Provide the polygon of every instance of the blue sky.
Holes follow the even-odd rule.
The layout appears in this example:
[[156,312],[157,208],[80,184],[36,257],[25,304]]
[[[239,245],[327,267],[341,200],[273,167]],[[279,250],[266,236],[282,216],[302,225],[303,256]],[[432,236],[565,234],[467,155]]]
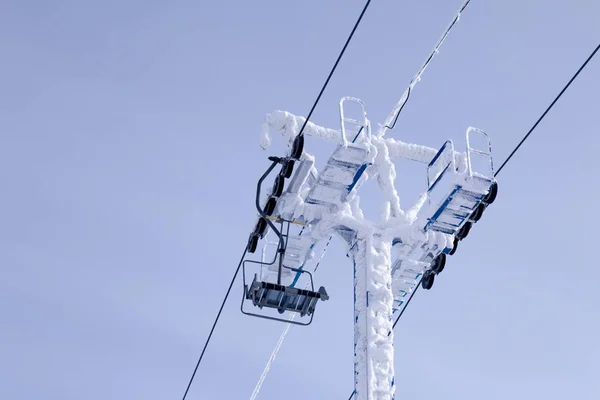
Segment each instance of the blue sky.
[[[187,1],[5,1],[0,14],[0,181],[3,185],[0,200],[0,399],[168,399],[181,397],[253,223],[254,184],[268,163],[259,146],[259,133],[264,114],[279,108],[305,116],[363,5],[362,1],[226,1],[206,3]],[[499,177],[500,196],[452,258],[430,292],[419,292],[395,332],[397,399],[597,398],[600,367],[597,258],[594,249],[599,219],[596,209],[597,125],[600,61],[594,59]],[[600,4],[591,0],[564,1],[473,1],[416,89],[390,137],[439,148],[447,138],[464,147],[463,135],[469,124],[488,131],[498,166],[598,43]],[[314,123],[338,127],[337,101],[346,94],[364,99],[372,123],[382,122],[457,10],[462,1],[374,1],[313,117]],[[347,398],[352,389],[352,269],[340,241],[334,241],[316,279],[327,288],[332,300],[322,303],[310,328],[293,328],[260,394],[263,399]],[[241,284],[237,284],[196,378],[188,399],[248,399],[283,326],[240,315]],[[397,163],[397,184],[404,207],[410,205],[426,184],[423,166]],[[377,215],[376,195],[365,194],[366,215]],[[326,157],[328,146],[311,140],[306,150]]]

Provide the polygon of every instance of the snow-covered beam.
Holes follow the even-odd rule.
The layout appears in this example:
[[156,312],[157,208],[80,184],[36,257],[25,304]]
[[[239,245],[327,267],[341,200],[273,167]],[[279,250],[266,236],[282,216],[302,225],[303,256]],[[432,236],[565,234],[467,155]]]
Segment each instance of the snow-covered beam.
[[[428,164],[430,163],[437,153],[439,149],[434,148],[422,145],[406,143],[404,142],[389,138],[385,138],[384,140],[387,146],[389,153],[391,159],[405,159]],[[457,152],[455,150],[454,154],[458,165],[462,165],[466,161],[466,157],[465,153]]]
[[395,392],[394,379],[394,359],[392,321],[392,309],[393,297],[391,289],[391,241],[372,232],[360,232],[356,247],[352,253],[354,260],[355,272],[354,286],[355,296],[355,335],[354,339],[355,353],[355,400],[392,400]]
[[[270,130],[280,132],[288,142],[291,142],[299,132],[306,119],[305,117],[297,116],[286,111],[277,110],[267,115],[263,124],[261,139],[261,147],[266,150],[271,144]],[[433,158],[438,151],[438,149],[422,145],[407,143],[389,138],[382,138],[386,145],[389,151],[389,156],[391,160],[398,159],[405,159],[428,164]],[[304,130],[304,134],[327,141],[341,143],[341,131],[323,127],[309,121]],[[458,165],[463,165],[466,159],[465,153],[455,152]]]
[[[263,124],[261,139],[261,147],[266,150],[271,144],[270,130],[278,131],[284,136],[287,141],[291,143],[300,130],[306,119],[305,117],[296,116],[286,111],[277,110],[267,115]],[[319,126],[309,121],[304,130],[304,134],[328,141],[337,142],[341,142],[341,135],[340,131]]]

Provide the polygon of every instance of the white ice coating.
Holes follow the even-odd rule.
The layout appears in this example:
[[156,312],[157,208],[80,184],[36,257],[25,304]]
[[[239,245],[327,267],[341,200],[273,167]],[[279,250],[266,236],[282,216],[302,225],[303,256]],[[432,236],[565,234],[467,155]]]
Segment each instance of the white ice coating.
[[[435,148],[384,138],[385,133],[409,98],[410,93],[439,49],[470,0],[465,0],[455,17],[438,42],[427,60],[417,72],[406,91],[376,135],[371,135],[372,153],[375,158],[372,166],[363,174],[371,178],[377,177],[386,201],[379,222],[375,224],[364,220],[355,189],[332,211],[319,204],[305,202],[311,188],[304,187],[281,200],[283,209],[294,218],[303,217],[306,222],[313,221],[307,235],[315,241],[339,228],[352,229],[357,235],[351,250],[355,263],[355,391],[354,400],[392,400],[395,389],[392,384],[394,376],[392,314],[395,293],[412,291],[418,282],[418,271],[423,271],[427,266],[419,252],[439,251],[452,245],[452,235],[424,230],[417,216],[429,198],[425,192],[413,206],[405,212],[401,209],[400,200],[394,185],[396,173],[393,161],[397,159],[406,159],[429,164],[438,152]],[[270,129],[279,131],[290,145],[307,119],[282,111],[276,111],[268,115],[264,123],[261,138],[261,147],[266,150],[271,144]],[[459,178],[464,179],[466,186],[477,191],[485,190],[468,173],[466,153],[453,152]],[[308,121],[303,133],[325,140],[338,143],[343,139],[340,131],[325,128]],[[392,239],[399,239],[401,244],[393,247],[400,253],[394,265],[401,264],[392,275],[391,248]]]
[[361,208],[360,207],[360,198],[359,196],[355,196],[353,200],[349,202],[351,208],[350,211],[353,216],[359,220],[363,220],[364,219],[364,215]]
[[[405,159],[423,163],[429,164],[439,150],[427,146],[415,144],[411,144],[390,138],[382,138],[386,145],[389,151],[390,159]],[[465,152],[456,152],[455,150],[454,155],[458,170],[463,172],[466,168],[467,158]]]
[[402,159],[406,159],[428,164],[436,154],[438,150],[430,147],[416,144],[411,144],[390,138],[384,138],[383,140],[389,151],[390,158],[395,159],[401,158]]
[[356,399],[365,400],[392,400],[396,388],[393,386],[394,368],[393,334],[392,329],[392,309],[393,301],[391,271],[391,240],[378,235],[372,227],[361,231],[357,235],[358,241],[353,253],[355,268],[355,380]]
[[[392,286],[391,237],[402,237],[406,242],[420,235],[410,225],[416,218],[416,214],[426,200],[422,198],[406,213],[401,209],[399,196],[394,186],[396,174],[393,158],[401,157],[427,163],[435,156],[437,150],[424,146],[408,144],[383,138],[372,137],[369,146],[368,159],[362,160],[373,164],[365,173],[369,178],[376,177],[385,199],[380,219],[376,224],[365,220],[357,197],[354,192],[339,206],[336,212],[323,212],[323,206],[305,203],[309,189],[295,193],[284,194],[280,200],[282,204],[279,211],[295,217],[303,216],[306,221],[319,221],[311,225],[309,236],[315,239],[329,235],[341,226],[354,231],[358,239],[352,253],[356,266],[355,341],[356,345],[355,368],[355,384],[357,392],[356,400],[378,399],[391,400],[395,389],[392,383],[394,375],[393,360],[393,335],[388,335],[392,327],[393,297]],[[265,121],[261,138],[261,147],[268,148],[271,141],[269,135],[270,130],[279,131],[290,144],[306,119],[281,111],[277,111],[268,115]],[[341,139],[340,131],[324,128],[309,122],[304,129],[305,134],[339,143]],[[302,157],[312,157],[306,151]]]
[[465,0],[463,4],[462,4],[454,18],[440,38],[432,51],[424,63],[417,72],[411,81],[408,88],[406,89],[401,98],[395,106],[383,125],[381,126],[379,131],[377,134],[378,137],[383,137],[388,129],[393,126],[393,122],[397,117],[399,113],[407,102],[410,95],[415,86],[421,79],[424,72],[433,59],[439,52],[442,45],[448,36],[453,27],[459,19],[462,13],[470,2],[470,0]]
[[[395,166],[393,161],[400,158],[428,164],[439,150],[427,146],[407,143],[395,139],[371,136],[371,152],[375,157],[374,165],[367,169],[366,174],[377,178],[385,199],[390,203],[392,217],[404,222],[414,221],[422,203],[421,200],[410,209],[410,215],[406,215],[401,207],[399,195],[394,185],[396,174]],[[304,117],[294,115],[286,111],[277,110],[267,115],[264,122],[261,137],[261,147],[266,150],[271,144],[270,130],[279,131],[287,142],[291,143],[306,120]],[[304,130],[305,134],[332,142],[341,142],[341,131],[323,127],[309,121]],[[307,196],[303,195],[285,197],[286,209],[295,211],[295,216],[301,215],[305,210],[301,200]],[[454,152],[458,169],[462,171],[466,170],[466,153]],[[320,210],[313,209],[312,217],[318,218]],[[306,153],[302,156],[312,157]]]
[[377,172],[378,183],[384,194],[384,197],[389,204],[392,217],[401,218],[404,214],[400,207],[400,199],[394,184],[396,176],[395,166],[390,158],[389,151],[384,141],[377,137],[373,137],[372,142],[377,149],[377,153],[374,165]]
[[[285,111],[278,110],[266,115],[263,125],[260,142],[261,147],[265,150],[269,147],[271,143],[270,130],[279,131],[287,141],[291,143],[300,130],[306,119],[305,117],[297,116]],[[328,141],[337,142],[341,142],[341,135],[340,131],[319,126],[309,121],[302,133]]]
[[[317,172],[313,165],[301,186],[292,192],[285,192],[278,201],[277,212],[287,218],[299,219],[309,224],[299,241],[291,246],[303,251],[307,244],[314,243],[333,233],[349,230],[355,234],[354,244],[348,243],[355,265],[355,400],[392,400],[395,389],[392,383],[394,378],[392,318],[394,299],[412,291],[418,283],[420,274],[429,266],[430,261],[423,261],[432,251],[435,256],[445,249],[451,248],[453,240],[451,235],[431,231],[425,232],[418,216],[429,198],[425,191],[413,206],[405,211],[401,208],[399,196],[394,184],[396,172],[393,160],[401,158],[428,164],[439,153],[437,149],[372,135],[369,142],[338,147],[327,163],[343,161],[352,154],[366,154],[352,163],[373,164],[366,169],[355,188],[364,180],[376,177],[385,199],[379,221],[373,222],[364,219],[356,189],[340,198],[340,192],[354,176],[342,168],[337,172]],[[306,119],[284,111],[276,111],[266,116],[261,138],[261,147],[268,148],[271,142],[270,130],[280,131],[286,141],[291,144]],[[341,132],[308,122],[303,133],[325,140],[341,143]],[[467,163],[466,153],[453,152],[459,179],[464,179]],[[396,262],[392,264],[392,239],[400,239],[400,251]],[[337,187],[325,187],[323,179],[339,183]],[[305,151],[300,159],[314,162],[314,158]],[[468,186],[478,185],[467,180],[463,182]],[[320,191],[315,198],[315,188],[320,186]],[[306,252],[307,260],[313,255]]]
[[[271,354],[261,375],[250,397],[250,400],[256,400],[257,397],[269,371],[283,343],[291,325],[291,323],[286,323],[282,332]],[[289,318],[289,322],[293,322],[297,314],[292,313]]]
[[[305,117],[297,116],[286,111],[277,110],[267,115],[263,124],[260,141],[260,145],[265,150],[269,148],[272,140],[270,134],[271,130],[278,132],[285,138],[285,140],[291,143],[301,128],[305,121]],[[378,138],[380,144],[382,140],[388,150],[390,160],[400,159],[405,159],[428,164],[439,150],[434,148],[422,145],[405,143],[401,141],[390,138]],[[327,141],[341,143],[341,131],[323,127],[309,121],[304,130],[305,134]],[[455,156],[458,164],[462,164],[466,162],[466,157],[464,153],[455,152]],[[381,149],[381,144],[376,147]],[[374,144],[378,143],[373,140]]]

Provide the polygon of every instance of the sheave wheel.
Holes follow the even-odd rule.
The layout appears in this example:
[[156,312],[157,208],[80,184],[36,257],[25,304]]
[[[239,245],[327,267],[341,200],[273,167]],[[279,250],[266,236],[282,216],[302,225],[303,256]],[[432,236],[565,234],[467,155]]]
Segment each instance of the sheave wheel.
[[266,219],[261,217],[258,221],[254,231],[254,233],[256,236],[263,237],[266,231],[267,225],[268,225]]
[[249,240],[247,246],[247,251],[250,253],[254,253],[256,250],[258,243],[259,237],[254,234],[252,234],[249,238]]
[[282,194],[284,187],[284,179],[283,175],[280,174],[276,176],[275,182],[272,190],[272,194],[274,197],[278,197]]
[[430,271],[426,271],[423,276],[421,283],[422,287],[426,290],[430,290],[432,288],[434,281],[435,274],[434,274]]
[[271,216],[273,213],[275,209],[277,203],[277,199],[274,197],[270,197],[267,202],[263,210],[264,212],[267,216]]
[[486,208],[486,207],[485,203],[481,202],[476,208],[473,212],[470,217],[470,220],[475,223],[479,221],[481,218]]
[[463,225],[463,227],[457,232],[456,237],[460,240],[461,240],[465,239],[468,235],[472,227],[472,223],[469,221]]
[[444,270],[446,262],[446,254],[442,253],[440,255],[433,260],[432,269],[436,274],[439,274]]
[[290,157],[297,160],[300,159],[301,156],[303,152],[304,142],[304,136],[302,135],[297,135],[293,143],[291,155]]
[[453,247],[451,251],[450,250],[449,255],[454,255],[457,250],[457,248],[459,240],[456,236],[454,239]]
[[497,182],[494,182],[491,186],[487,195],[484,197],[483,202],[487,204],[492,204],[495,200],[497,196],[498,190],[498,186]]
[[288,162],[283,165],[281,170],[280,175],[282,175],[286,178],[290,178],[292,176],[294,165],[294,160],[289,160]]

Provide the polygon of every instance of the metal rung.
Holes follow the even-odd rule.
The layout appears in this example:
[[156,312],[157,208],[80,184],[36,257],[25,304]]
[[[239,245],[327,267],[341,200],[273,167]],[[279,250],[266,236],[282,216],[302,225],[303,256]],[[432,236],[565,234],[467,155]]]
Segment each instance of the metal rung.
[[349,163],[361,165],[365,161],[369,151],[362,146],[357,145],[353,144],[348,144],[347,147],[343,147],[339,146],[334,152],[327,163],[331,165],[331,161],[335,159],[336,160]]
[[332,189],[336,189],[341,191],[346,189],[348,185],[348,184],[343,183],[331,180],[325,180],[321,178],[317,181],[317,185],[325,186]]
[[446,206],[446,209],[441,213],[444,214],[452,214],[452,216],[458,218],[462,218],[464,219],[470,216],[470,215],[473,210],[472,208],[469,208],[465,206],[461,205],[461,207],[463,207],[469,210],[470,211],[464,212],[466,211],[456,210]]
[[363,122],[350,118],[345,118],[342,120],[346,123],[348,123],[360,126],[364,126],[364,121],[361,121]]
[[434,226],[438,226],[442,227],[445,226],[451,229],[455,229],[459,227],[460,225],[464,220],[461,221],[457,224],[453,224],[449,222],[437,220],[436,221],[432,221],[432,225]]
[[432,222],[431,224],[429,224],[425,227],[425,231],[429,230],[429,229],[440,232],[453,235],[456,231],[456,228],[449,228],[433,224]]
[[417,271],[410,268],[405,268],[407,269],[401,270],[400,275],[401,278],[407,278],[413,280],[417,279],[418,277],[421,273],[420,271]]
[[345,166],[342,167],[329,164],[323,170],[319,175],[319,179],[324,182],[336,182],[342,183],[347,185],[351,182],[355,174],[354,168],[348,168]]
[[305,202],[309,204],[322,205],[322,206],[333,207],[337,207],[337,204],[317,199],[313,197],[307,197],[306,201]]
[[478,201],[483,197],[482,194],[465,189],[461,187],[457,192],[457,194],[466,198],[472,198],[474,201]]
[[287,249],[286,248],[285,259],[293,260],[297,260],[301,258],[301,254],[299,253],[294,253],[287,251]]
[[479,150],[473,148],[469,148],[469,151],[473,153],[475,153],[481,155],[487,156],[491,156],[491,154],[490,153],[485,151]]
[[404,287],[406,287],[410,289],[416,285],[418,277],[414,279],[407,278],[403,278],[401,277],[402,283]]
[[355,170],[359,168],[362,164],[363,163],[356,163],[342,160],[333,158],[328,162],[328,166],[340,167],[348,169],[353,169]]
[[473,171],[472,176],[475,180],[476,179],[487,182],[491,183],[493,180],[493,178],[491,178],[480,173],[474,172]]

